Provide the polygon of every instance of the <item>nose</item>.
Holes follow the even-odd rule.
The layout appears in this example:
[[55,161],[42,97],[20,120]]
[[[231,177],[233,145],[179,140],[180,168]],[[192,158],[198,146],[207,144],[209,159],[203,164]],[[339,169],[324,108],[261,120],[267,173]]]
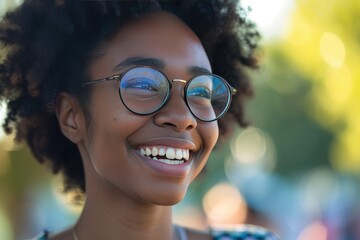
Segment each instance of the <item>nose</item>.
[[172,127],[175,131],[180,132],[186,130],[191,130],[197,127],[197,120],[190,111],[184,100],[184,98],[182,95],[183,87],[181,86],[175,90],[175,86],[173,86],[172,92],[168,101],[162,109],[154,115],[154,120],[155,124],[161,127]]

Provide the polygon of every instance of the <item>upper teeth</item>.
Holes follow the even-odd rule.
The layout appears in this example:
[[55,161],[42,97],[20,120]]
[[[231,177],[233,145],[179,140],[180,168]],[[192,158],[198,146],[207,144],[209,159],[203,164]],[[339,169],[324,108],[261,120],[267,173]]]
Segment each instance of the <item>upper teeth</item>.
[[166,156],[167,159],[171,159],[171,160],[175,159],[179,160],[183,159],[184,160],[188,160],[189,158],[189,151],[188,149],[184,149],[161,146],[161,147],[150,146],[146,147],[141,147],[140,150],[141,155],[146,156],[150,156],[154,157],[159,156]]

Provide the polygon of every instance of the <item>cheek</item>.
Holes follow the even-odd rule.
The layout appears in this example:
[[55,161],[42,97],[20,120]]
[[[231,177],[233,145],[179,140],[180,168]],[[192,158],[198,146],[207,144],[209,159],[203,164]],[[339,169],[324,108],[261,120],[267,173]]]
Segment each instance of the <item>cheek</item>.
[[202,137],[204,144],[205,149],[211,151],[215,145],[218,139],[219,135],[219,130],[217,121],[213,121],[215,122],[205,123],[203,123],[201,127],[201,131],[200,133]]
[[198,131],[202,139],[203,144],[203,148],[200,159],[202,160],[198,161],[198,164],[194,170],[194,173],[191,179],[192,182],[200,173],[206,164],[211,153],[218,139],[219,133],[218,125],[216,121],[215,122],[205,123],[200,123],[198,126]]
[[205,165],[218,139],[219,133],[218,125],[216,121],[208,123],[202,123],[198,125],[198,131],[203,143],[203,149],[202,156],[203,160],[201,161],[201,165]]
[[99,88],[99,91],[93,93],[91,97],[91,101],[90,112],[92,121],[92,125],[94,132],[108,134],[118,134],[124,131],[133,129],[137,124],[141,122],[141,119],[137,116],[128,111],[121,101],[117,89],[117,88],[114,84],[113,87],[109,87],[107,89],[103,89]]
[[102,111],[102,113],[96,116],[92,115],[91,130],[92,134],[91,137],[92,149],[98,149],[100,146],[104,148],[108,148],[116,146],[118,147],[113,150],[119,150],[125,147],[126,142],[129,137],[146,123],[147,119],[143,117],[135,116],[131,113],[130,113],[125,109],[112,109],[110,108],[106,111]]
[[90,125],[88,143],[88,147],[92,160],[99,161],[96,159],[102,159],[102,161],[114,164],[112,157],[122,155],[126,149],[126,142],[129,136],[135,132],[145,124],[147,120],[147,117],[138,116],[133,114],[126,109],[119,98],[118,94],[114,94],[108,93],[108,95],[100,94],[94,94],[92,97],[92,102],[90,108]]
[[135,181],[136,174],[133,173],[134,166],[129,157],[129,149],[127,144],[129,137],[133,135],[137,130],[143,126],[144,122],[144,118],[135,117],[125,111],[116,111],[118,112],[104,114],[101,118],[97,117],[92,124],[92,135],[89,144],[89,164],[91,164],[96,173],[96,179],[99,177],[121,188],[121,182]]

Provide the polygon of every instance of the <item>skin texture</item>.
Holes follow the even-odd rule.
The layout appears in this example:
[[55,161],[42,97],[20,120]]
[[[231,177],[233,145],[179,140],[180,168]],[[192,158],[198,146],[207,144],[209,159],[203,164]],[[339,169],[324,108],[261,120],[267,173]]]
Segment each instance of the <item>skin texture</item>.
[[[75,98],[68,94],[61,94],[58,99],[56,111],[61,129],[65,136],[78,145],[84,163],[87,195],[84,210],[76,226],[79,239],[149,239],[167,240],[172,239],[171,206],[182,200],[190,184],[204,166],[219,136],[217,122],[206,123],[197,120],[188,109],[183,98],[183,83],[174,82],[169,102],[159,112],[145,116],[136,115],[127,110],[119,98],[116,80],[94,85],[90,98],[90,123],[85,122],[85,115]],[[89,78],[92,80],[106,77],[123,72],[132,66],[143,65],[143,60],[137,63],[117,66],[128,59],[156,59],[146,61],[147,65],[155,65],[171,79],[183,79],[187,81],[200,70],[211,72],[211,66],[201,43],[195,34],[180,20],[171,14],[163,12],[156,12],[142,17],[121,27],[115,36],[98,47],[100,57],[91,62],[88,71]],[[169,165],[163,166],[161,172],[150,166],[138,153],[139,146],[152,146],[156,145],[190,149],[190,163],[174,173]],[[188,231],[190,239],[208,239],[209,235]],[[71,231],[65,231],[51,239],[72,239]]]

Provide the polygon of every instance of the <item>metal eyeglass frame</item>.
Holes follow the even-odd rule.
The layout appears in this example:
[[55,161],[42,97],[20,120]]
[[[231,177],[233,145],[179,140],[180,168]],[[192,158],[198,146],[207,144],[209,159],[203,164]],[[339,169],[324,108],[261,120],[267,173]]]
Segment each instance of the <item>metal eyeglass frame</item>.
[[[125,107],[131,112],[138,115],[149,115],[154,113],[158,111],[165,106],[170,97],[170,93],[172,88],[172,82],[179,82],[184,83],[184,100],[188,108],[194,117],[199,120],[205,122],[210,122],[215,121],[224,116],[228,110],[230,106],[232,100],[232,96],[236,94],[237,90],[229,84],[226,80],[219,76],[214,74],[206,74],[196,75],[192,77],[187,81],[182,79],[174,79],[170,80],[163,72],[157,69],[151,67],[145,66],[138,66],[131,68],[120,74],[115,75],[99,79],[87,81],[82,82],[82,87],[90,85],[107,81],[115,80],[119,80],[119,84],[118,89],[120,98]],[[124,101],[121,95],[120,87],[120,83],[124,75],[130,71],[137,68],[144,68],[151,69],[158,72],[164,76],[169,83],[169,88],[167,89],[166,96],[160,106],[156,110],[146,113],[139,113],[129,108]],[[209,120],[205,120],[200,118],[194,114],[189,105],[187,99],[187,89],[192,80],[201,76],[213,76],[218,78],[225,83],[228,89],[229,93],[226,106],[222,112],[215,119]]]

